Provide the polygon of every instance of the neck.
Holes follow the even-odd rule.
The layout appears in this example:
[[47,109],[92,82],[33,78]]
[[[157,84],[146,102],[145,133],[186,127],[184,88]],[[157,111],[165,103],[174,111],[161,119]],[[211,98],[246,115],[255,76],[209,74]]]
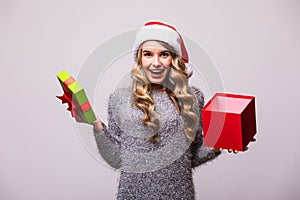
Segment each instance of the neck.
[[151,84],[151,87],[152,91],[162,92],[166,92],[166,90],[165,86],[158,84]]

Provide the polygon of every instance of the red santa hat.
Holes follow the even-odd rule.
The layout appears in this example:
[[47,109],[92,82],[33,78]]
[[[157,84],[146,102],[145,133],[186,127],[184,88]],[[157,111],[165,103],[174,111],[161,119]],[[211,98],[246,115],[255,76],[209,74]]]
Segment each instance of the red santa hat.
[[[168,44],[174,48],[176,52],[175,53],[179,55],[183,60],[187,64],[189,60],[187,51],[185,47],[184,42],[181,36],[177,30],[172,26],[161,22],[155,21],[151,21],[144,24],[144,26],[137,32],[136,39],[134,45],[134,59],[136,60],[139,47],[146,41],[151,40],[155,40],[164,42]],[[187,72],[191,77],[192,73],[192,69],[188,67]]]

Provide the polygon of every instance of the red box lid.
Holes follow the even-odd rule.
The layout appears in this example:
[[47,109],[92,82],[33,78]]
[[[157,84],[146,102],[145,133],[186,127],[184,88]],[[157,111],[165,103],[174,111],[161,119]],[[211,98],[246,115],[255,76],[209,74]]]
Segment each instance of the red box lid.
[[233,113],[240,114],[247,106],[251,101],[251,100],[255,98],[254,96],[250,96],[234,94],[222,93],[216,93],[211,99],[204,107],[203,109],[209,111],[220,112]]

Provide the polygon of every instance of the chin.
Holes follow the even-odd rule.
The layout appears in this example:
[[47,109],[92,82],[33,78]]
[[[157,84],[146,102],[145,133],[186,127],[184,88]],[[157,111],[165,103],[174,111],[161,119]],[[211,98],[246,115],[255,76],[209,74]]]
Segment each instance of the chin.
[[152,77],[154,76],[150,73],[147,74],[148,77],[147,77],[150,83],[153,84],[161,84],[161,86],[164,82],[167,76],[168,72],[169,71],[165,71],[164,74],[161,75],[161,77],[156,77],[158,78]]
[[162,81],[150,81],[151,84],[162,85],[164,85],[162,83],[164,82]]
[[165,79],[164,78],[162,79],[156,79],[148,78],[149,82],[152,84],[159,84],[157,85],[161,84],[162,85]]

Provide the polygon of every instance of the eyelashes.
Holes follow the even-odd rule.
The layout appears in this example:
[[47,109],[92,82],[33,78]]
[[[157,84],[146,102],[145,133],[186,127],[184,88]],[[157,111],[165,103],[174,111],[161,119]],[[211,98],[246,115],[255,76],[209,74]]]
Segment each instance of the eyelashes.
[[[164,51],[159,53],[159,57],[166,58],[172,55],[171,54],[169,51]],[[151,52],[146,51],[141,54],[145,57],[150,57],[154,56],[155,53],[151,53]]]

